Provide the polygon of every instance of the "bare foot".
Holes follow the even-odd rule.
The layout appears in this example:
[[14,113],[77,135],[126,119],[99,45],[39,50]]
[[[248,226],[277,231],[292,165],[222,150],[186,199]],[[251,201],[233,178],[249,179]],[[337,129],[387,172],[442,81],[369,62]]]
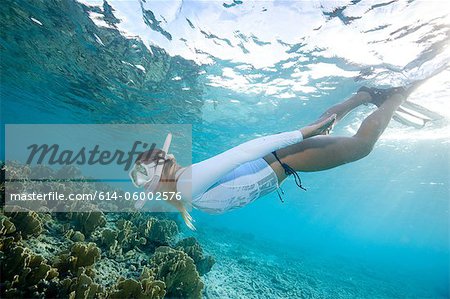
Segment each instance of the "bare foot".
[[313,124],[300,129],[304,139],[312,137],[318,135],[328,135],[333,127],[334,124],[336,120],[336,114],[334,114],[321,120]]

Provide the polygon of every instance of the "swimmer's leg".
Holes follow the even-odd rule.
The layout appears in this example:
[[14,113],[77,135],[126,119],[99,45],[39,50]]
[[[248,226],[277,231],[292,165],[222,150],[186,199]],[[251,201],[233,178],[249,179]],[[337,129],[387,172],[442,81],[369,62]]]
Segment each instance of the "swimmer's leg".
[[314,124],[319,122],[321,120],[334,114],[336,114],[336,122],[340,120],[347,115],[350,111],[363,104],[367,103],[372,99],[369,93],[365,91],[359,91],[354,95],[350,97],[350,98],[343,102],[335,105],[331,107],[326,111],[319,117],[318,121],[314,122]]
[[[325,170],[358,160],[368,155],[376,142],[389,123],[395,111],[406,97],[401,94],[392,94],[380,107],[365,119],[357,132],[353,137],[316,136],[306,139],[303,142],[286,147],[277,151],[278,155],[284,163],[286,163],[297,171],[309,172]],[[280,182],[286,178],[284,171],[274,158],[272,154],[265,157],[277,174]],[[335,113],[343,116],[352,105],[347,106],[333,107],[330,109],[337,109],[327,113]],[[355,106],[357,101],[355,98]]]

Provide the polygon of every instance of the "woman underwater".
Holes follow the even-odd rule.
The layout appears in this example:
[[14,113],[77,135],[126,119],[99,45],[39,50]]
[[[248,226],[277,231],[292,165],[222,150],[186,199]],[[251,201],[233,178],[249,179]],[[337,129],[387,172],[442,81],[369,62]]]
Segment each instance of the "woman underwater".
[[[149,192],[180,192],[183,199],[170,201],[181,213],[186,224],[193,230],[192,219],[186,209],[189,205],[208,213],[223,213],[236,208],[244,206],[280,188],[281,183],[290,175],[294,176],[296,184],[303,189],[300,178],[296,172],[309,172],[325,170],[358,160],[368,155],[381,135],[388,125],[395,112],[417,85],[407,88],[402,87],[385,89],[363,87],[354,95],[345,101],[330,108],[315,122],[301,129],[253,139],[208,159],[186,167],[179,166],[173,155],[167,155],[171,134],[166,140],[163,150],[156,150],[142,153],[137,160],[130,174],[134,184],[139,187],[143,187]],[[375,104],[378,108],[364,120],[355,135],[350,137],[328,136],[333,126],[354,108],[367,103]]]

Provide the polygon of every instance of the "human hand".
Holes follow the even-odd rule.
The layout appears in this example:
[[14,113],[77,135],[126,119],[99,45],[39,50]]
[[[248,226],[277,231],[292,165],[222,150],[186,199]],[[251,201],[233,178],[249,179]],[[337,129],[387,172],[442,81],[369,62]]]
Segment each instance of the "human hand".
[[328,135],[331,131],[333,127],[336,120],[336,114],[334,114],[330,116],[318,121],[318,122],[312,124],[301,129],[300,130],[302,134],[304,139],[318,135]]

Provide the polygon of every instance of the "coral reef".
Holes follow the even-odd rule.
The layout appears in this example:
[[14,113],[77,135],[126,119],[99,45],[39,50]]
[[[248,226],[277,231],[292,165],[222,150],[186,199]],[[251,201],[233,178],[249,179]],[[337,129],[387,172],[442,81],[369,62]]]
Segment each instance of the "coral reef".
[[43,231],[43,227],[42,222],[39,216],[36,212],[27,210],[23,208],[19,207],[14,207],[13,211],[5,214],[10,217],[10,221],[14,224],[17,230],[21,233],[22,237],[27,238],[33,236],[38,236]]
[[147,251],[152,252],[159,246],[164,245],[169,245],[172,243],[179,232],[178,227],[175,221],[168,219],[160,219],[153,217],[143,217],[132,214],[132,216],[127,219],[122,218],[117,220],[114,229],[108,228],[101,230],[101,234],[98,233],[94,238],[99,244],[105,248],[109,255],[116,255],[120,256],[129,251],[135,249],[139,250],[144,249]]
[[139,281],[132,279],[120,279],[113,289],[109,294],[109,298],[114,299],[155,299],[164,298],[165,294],[165,283],[159,280],[154,280],[153,276],[150,277],[143,278]]
[[105,226],[106,222],[103,212],[84,212],[80,213],[71,213],[72,217],[71,217],[75,222],[75,227],[80,230],[83,234],[88,235],[89,235],[93,232],[99,227],[101,227]]
[[183,251],[192,258],[200,275],[203,275],[210,271],[215,262],[214,258],[210,256],[203,256],[203,250],[197,240],[193,237],[189,237],[181,240],[175,245],[175,248]]
[[121,243],[121,247],[125,249],[125,250],[129,250],[139,245],[145,245],[147,241],[144,237],[140,236],[139,235],[137,231],[136,233],[136,228],[131,221],[120,219],[116,224],[118,229],[117,240],[120,245]]
[[58,271],[47,263],[47,262],[41,255],[36,255],[29,249],[21,246],[16,243],[11,243],[2,249],[1,261],[2,263],[2,284],[5,284],[2,288],[2,297],[9,298],[20,298],[41,297],[47,292],[48,282],[54,280],[58,275]]
[[158,245],[168,245],[174,238],[178,233],[178,229],[177,225],[174,221],[170,220],[162,219],[164,220],[159,220],[155,218],[150,218],[147,222],[140,226],[141,231],[144,230],[144,233],[149,242]]
[[87,299],[94,298],[103,297],[104,292],[104,288],[98,284],[94,282],[91,276],[95,276],[91,273],[89,273],[83,268],[79,268],[75,277],[71,278],[66,278],[60,282],[60,286],[59,293],[61,298],[68,296],[72,299]]
[[149,263],[149,268],[143,270],[149,274],[146,275],[154,275],[158,279],[164,281],[167,289],[167,294],[169,297],[186,298],[200,298],[203,285],[192,258],[182,251],[165,246],[160,246],[155,252]]
[[0,236],[4,236],[9,235],[15,232],[16,230],[16,228],[14,224],[9,218],[2,214],[0,214]]
[[70,229],[63,235],[68,238],[72,241],[77,242],[82,242],[85,240],[85,236],[80,231],[72,230],[74,229]]
[[101,231],[101,236],[97,242],[104,246],[110,256],[122,256],[122,254],[128,252],[136,247],[145,245],[148,241],[143,237],[139,236],[133,223],[125,219],[121,219],[116,222],[116,229],[106,228]]
[[0,252],[5,252],[6,250],[12,243],[21,239],[21,235],[16,233],[17,230],[13,222],[11,222],[10,218],[4,215],[5,214],[0,214]]
[[[203,286],[200,276],[209,271],[214,263],[214,258],[204,255],[200,245],[194,237],[179,240],[179,229],[173,215],[142,213],[104,213],[100,211],[60,213],[36,212],[20,207],[16,207],[7,213],[0,209],[0,226],[1,298],[166,298],[201,298]],[[10,169],[19,176],[27,173],[50,172],[43,166],[36,170],[18,165],[19,169]],[[67,188],[78,188],[79,184],[66,185]],[[3,193],[5,181],[1,181],[0,188]],[[75,172],[74,168],[63,171]]]
[[97,247],[95,243],[88,243],[76,242],[72,247],[70,253],[63,253],[56,259],[55,263],[55,267],[58,268],[61,273],[66,273],[70,271],[72,273],[76,273],[80,267],[90,267],[100,258],[101,254],[101,250]]

